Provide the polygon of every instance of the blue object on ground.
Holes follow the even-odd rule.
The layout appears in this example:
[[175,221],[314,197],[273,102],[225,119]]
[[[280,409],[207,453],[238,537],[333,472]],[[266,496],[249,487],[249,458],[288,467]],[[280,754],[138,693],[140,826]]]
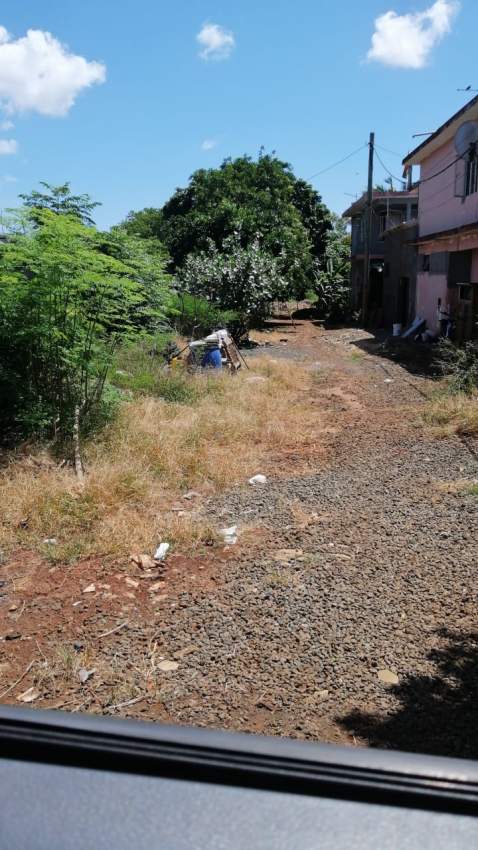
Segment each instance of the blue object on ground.
[[222,368],[222,359],[221,354],[219,348],[215,348],[206,350],[201,363],[202,367],[207,368],[218,369]]

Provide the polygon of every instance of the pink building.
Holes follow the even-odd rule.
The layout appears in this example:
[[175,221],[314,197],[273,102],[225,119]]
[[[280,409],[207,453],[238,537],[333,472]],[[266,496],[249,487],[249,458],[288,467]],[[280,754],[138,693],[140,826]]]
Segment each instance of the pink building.
[[438,333],[440,315],[449,314],[456,325],[456,340],[460,341],[478,336],[478,96],[464,107],[404,159],[405,172],[411,175],[412,166],[420,166],[418,213],[418,268],[416,292],[416,315],[426,319],[428,328]]

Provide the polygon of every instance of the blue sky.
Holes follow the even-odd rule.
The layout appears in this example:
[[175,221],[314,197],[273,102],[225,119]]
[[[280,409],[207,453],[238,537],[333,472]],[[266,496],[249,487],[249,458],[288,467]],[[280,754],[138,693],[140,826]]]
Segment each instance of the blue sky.
[[[1,5],[0,29],[0,124],[0,209],[15,205],[18,193],[30,190],[40,179],[55,183],[70,180],[75,191],[88,192],[103,203],[96,216],[99,226],[107,227],[121,220],[130,209],[161,205],[199,167],[217,166],[225,156],[256,155],[262,144],[292,164],[297,175],[308,178],[367,142],[369,130],[375,130],[383,161],[393,173],[400,175],[400,160],[416,143],[411,134],[434,129],[469,99],[455,89],[469,84],[478,89],[475,53],[478,12],[477,0],[378,0],[331,2],[327,0],[243,0],[239,3],[196,0],[175,3],[147,0],[47,0],[8,0]],[[312,181],[332,209],[341,212],[366,183],[367,151],[363,151]],[[56,41],[40,41],[47,36],[26,37],[29,29],[51,34]],[[42,49],[52,52],[46,72],[38,56]],[[386,173],[377,164],[376,179],[381,182]],[[71,60],[71,53],[87,61]],[[35,79],[35,67],[44,74]]]

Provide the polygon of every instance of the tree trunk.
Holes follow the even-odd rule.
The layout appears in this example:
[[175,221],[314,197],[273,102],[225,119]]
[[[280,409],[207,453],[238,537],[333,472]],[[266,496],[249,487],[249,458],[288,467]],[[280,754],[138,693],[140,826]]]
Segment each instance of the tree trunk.
[[74,414],[73,442],[74,444],[74,455],[75,469],[78,480],[82,483],[84,482],[84,471],[80,449],[80,406],[76,404]]

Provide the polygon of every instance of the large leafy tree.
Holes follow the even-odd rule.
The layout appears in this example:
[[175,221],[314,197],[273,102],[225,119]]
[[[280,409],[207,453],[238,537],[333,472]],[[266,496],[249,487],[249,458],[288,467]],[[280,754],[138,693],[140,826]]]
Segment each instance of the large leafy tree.
[[123,234],[111,236],[84,225],[75,217],[36,209],[33,218],[30,214],[13,224],[8,237],[1,247],[2,284],[0,290],[0,412],[4,433],[11,431],[14,421],[20,433],[71,434],[75,413],[86,421],[100,406],[108,370],[117,345],[129,337],[152,330],[163,318],[167,309],[169,293],[168,282],[157,254],[148,252],[148,244],[142,240],[138,242]]
[[290,166],[276,157],[261,152],[257,161],[245,156],[232,160],[227,158],[219,168],[195,171],[187,187],[177,190],[161,210],[149,209],[130,214],[123,226],[130,232],[143,232],[164,242],[170,253],[176,269],[181,268],[189,255],[208,250],[210,240],[222,251],[226,239],[239,232],[243,248],[259,241],[263,251],[278,261],[281,272],[289,282],[291,292],[300,291],[310,282],[314,258],[319,258],[323,250],[325,235],[330,226],[329,214],[318,193],[308,184],[295,178]]
[[92,215],[96,207],[101,206],[101,202],[93,201],[88,194],[74,195],[71,191],[69,182],[56,186],[40,180],[43,191],[33,190],[29,193],[20,195],[24,205],[34,211],[47,209],[58,214],[66,214],[72,216],[85,225],[94,226],[94,221]]

